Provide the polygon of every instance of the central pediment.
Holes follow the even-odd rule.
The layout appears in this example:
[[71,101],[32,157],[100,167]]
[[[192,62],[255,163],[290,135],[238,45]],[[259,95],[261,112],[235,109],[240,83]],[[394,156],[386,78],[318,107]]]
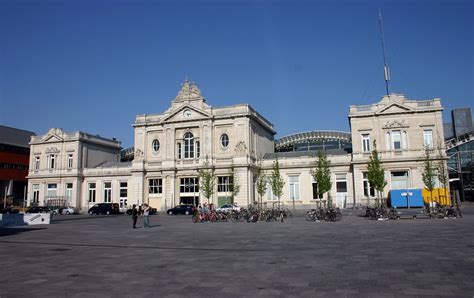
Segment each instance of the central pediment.
[[192,105],[188,104],[185,104],[181,106],[172,110],[169,115],[165,116],[161,122],[161,123],[172,122],[179,122],[199,120],[209,119],[212,118],[212,115],[205,111],[199,109]]
[[392,103],[388,105],[379,109],[379,110],[374,113],[379,114],[395,114],[409,112],[413,111],[413,109],[412,108],[402,104],[398,103]]

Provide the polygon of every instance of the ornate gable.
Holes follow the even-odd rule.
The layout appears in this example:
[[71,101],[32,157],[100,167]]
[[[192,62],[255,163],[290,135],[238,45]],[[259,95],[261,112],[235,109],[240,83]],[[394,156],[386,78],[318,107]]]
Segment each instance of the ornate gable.
[[393,103],[383,107],[377,111],[375,113],[379,115],[382,114],[398,114],[408,112],[410,112],[414,110],[412,108],[402,104],[398,103]]
[[62,136],[63,136],[64,132],[61,128],[51,128],[48,132],[42,139],[43,142],[60,142],[64,140]]
[[188,121],[193,120],[197,120],[208,119],[212,117],[212,115],[189,104],[185,104],[175,109],[167,116],[165,116],[161,122],[163,123],[165,122]]

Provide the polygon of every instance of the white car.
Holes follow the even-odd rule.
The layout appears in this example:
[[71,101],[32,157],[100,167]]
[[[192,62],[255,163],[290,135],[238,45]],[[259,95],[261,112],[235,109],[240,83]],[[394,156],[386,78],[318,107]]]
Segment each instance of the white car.
[[60,208],[58,211],[59,214],[66,215],[74,214],[75,212],[74,208],[70,207],[63,207],[65,208]]
[[240,206],[228,204],[225,204],[216,209],[217,212],[228,212],[232,210],[238,211],[240,212],[242,208]]

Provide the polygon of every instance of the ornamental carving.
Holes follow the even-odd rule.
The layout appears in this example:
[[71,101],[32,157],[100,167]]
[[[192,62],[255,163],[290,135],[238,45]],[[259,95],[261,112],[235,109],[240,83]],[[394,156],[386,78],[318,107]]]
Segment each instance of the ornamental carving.
[[54,147],[49,147],[51,148],[46,148],[45,152],[48,153],[59,153],[60,151],[59,149]]
[[247,147],[244,141],[241,141],[237,143],[235,147],[235,153],[239,156],[245,155],[247,151]]
[[194,82],[190,83],[186,78],[186,80],[182,85],[182,87],[175,99],[176,100],[183,100],[198,99],[202,99],[201,91],[200,90]]
[[408,127],[409,125],[408,121],[406,120],[394,120],[390,121],[385,121],[383,125],[383,128],[386,129],[395,128]]
[[138,149],[136,149],[134,154],[134,158],[137,159],[142,159],[144,156],[144,152],[142,150]]

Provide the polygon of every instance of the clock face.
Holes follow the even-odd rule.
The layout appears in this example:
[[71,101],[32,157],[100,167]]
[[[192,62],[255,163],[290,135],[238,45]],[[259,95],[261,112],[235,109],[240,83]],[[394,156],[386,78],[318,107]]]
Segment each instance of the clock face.
[[191,117],[192,114],[191,110],[187,109],[183,112],[184,117],[188,118]]

